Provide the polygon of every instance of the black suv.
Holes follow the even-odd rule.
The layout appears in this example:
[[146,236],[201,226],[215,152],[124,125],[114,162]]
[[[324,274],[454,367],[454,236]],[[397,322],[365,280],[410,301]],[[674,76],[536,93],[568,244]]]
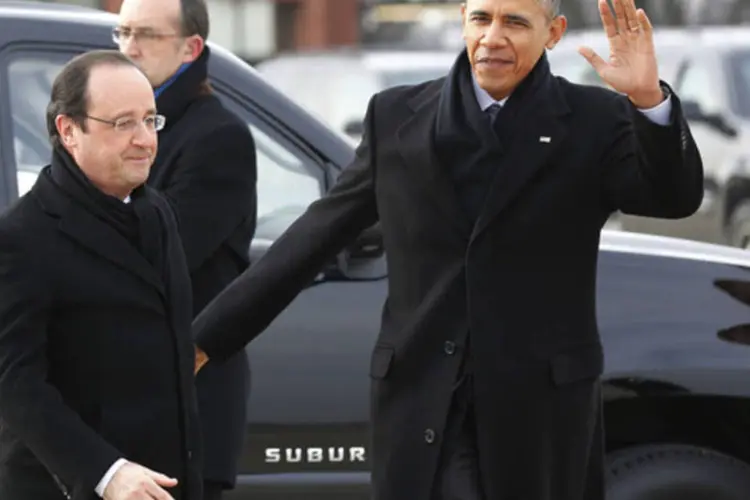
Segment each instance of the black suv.
[[[692,499],[717,500],[732,491],[745,498],[738,485],[750,470],[750,395],[750,255],[737,249],[637,234],[604,231],[601,244],[598,313],[606,357],[604,389],[608,452],[610,457],[609,500],[639,500],[659,490],[661,499],[679,499],[687,487],[703,493]],[[386,258],[376,226],[355,242],[247,348],[253,377],[246,444],[238,486],[231,499],[369,499],[368,414],[368,369],[387,286]],[[50,153],[44,123],[44,113],[54,75],[68,59],[86,49],[115,47],[110,34],[116,17],[101,12],[49,4],[0,3],[0,207],[6,207],[30,187]],[[263,81],[249,65],[215,45],[209,71],[217,94],[251,127],[257,141],[259,178],[259,222],[257,235],[249,251],[254,261],[313,200],[321,196],[353,156],[353,146],[343,136],[331,131]]]

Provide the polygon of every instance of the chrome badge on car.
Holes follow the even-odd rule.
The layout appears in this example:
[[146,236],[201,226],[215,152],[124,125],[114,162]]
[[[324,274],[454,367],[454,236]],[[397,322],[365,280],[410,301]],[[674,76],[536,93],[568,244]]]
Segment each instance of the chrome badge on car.
[[359,446],[345,447],[288,447],[284,448],[274,447],[265,448],[265,463],[346,463],[365,462],[366,448]]

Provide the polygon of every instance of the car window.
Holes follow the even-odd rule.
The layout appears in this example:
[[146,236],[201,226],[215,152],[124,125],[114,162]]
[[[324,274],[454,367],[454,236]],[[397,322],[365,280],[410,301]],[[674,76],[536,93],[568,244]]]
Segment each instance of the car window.
[[297,218],[303,213],[310,204],[322,196],[324,188],[324,171],[316,160],[307,152],[296,146],[268,123],[262,120],[247,106],[220,94],[225,105],[247,123],[255,141],[258,178],[257,182],[258,214],[256,238],[274,241]]
[[[310,203],[320,197],[323,189],[323,172],[310,158],[287,142],[267,124],[243,106],[231,99],[224,98],[220,93],[223,101],[248,123],[256,144],[258,175],[258,236],[275,239]],[[45,112],[54,78],[73,54],[39,53],[27,53],[13,57],[8,68],[13,134],[19,197],[32,187],[41,168],[50,162],[51,149],[45,124]]]
[[8,84],[12,122],[14,155],[16,167],[18,192],[20,197],[32,187],[42,167],[50,162],[51,149],[46,128],[45,115],[53,81],[64,64],[75,54],[69,53],[27,53],[14,56],[8,66]]

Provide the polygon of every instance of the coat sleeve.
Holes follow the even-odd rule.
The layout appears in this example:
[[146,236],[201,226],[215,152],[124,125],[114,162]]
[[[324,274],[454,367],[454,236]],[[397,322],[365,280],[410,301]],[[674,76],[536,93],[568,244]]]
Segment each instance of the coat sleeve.
[[13,239],[17,236],[0,231],[0,421],[26,445],[51,474],[62,490],[76,500],[89,499],[94,494],[95,488],[110,466],[123,455],[86,424],[65,402],[57,389],[48,382],[47,341],[47,326],[50,320],[51,303],[49,289],[32,260],[31,252]]
[[238,226],[246,222],[249,217],[255,218],[257,169],[255,146],[252,134],[244,124],[231,122],[212,130],[204,139],[188,146],[180,155],[178,168],[170,183],[160,191],[171,205],[179,224],[179,230],[190,273],[201,267],[229,237]]
[[670,122],[667,126],[655,123],[633,106],[626,97],[617,95],[613,104],[615,119],[611,142],[605,153],[603,180],[604,203],[608,212],[619,211],[631,215],[675,219],[688,217],[697,211],[703,199],[703,169],[702,160],[687,123],[683,116],[679,98],[671,92],[671,107]]
[[310,205],[305,212],[277,239],[264,256],[237,278],[203,309],[193,323],[196,344],[212,359],[223,360],[238,351],[259,334],[286,308],[305,286],[309,285],[329,261],[364,230],[374,224],[378,218],[374,185],[374,158],[375,140],[373,131],[375,100],[374,96],[367,107],[363,136],[352,163],[343,170],[332,189],[323,197]]

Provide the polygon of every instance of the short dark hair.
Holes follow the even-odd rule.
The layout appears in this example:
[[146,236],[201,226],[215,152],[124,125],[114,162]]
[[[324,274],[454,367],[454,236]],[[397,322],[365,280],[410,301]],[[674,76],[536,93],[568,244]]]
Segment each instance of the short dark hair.
[[104,65],[125,66],[131,66],[140,70],[127,56],[116,50],[93,50],[79,55],[70,60],[62,69],[53,82],[50,99],[46,112],[46,120],[49,137],[53,146],[58,145],[60,139],[55,120],[58,115],[70,116],[85,130],[85,119],[88,109],[88,85],[90,74],[93,68]]
[[180,19],[182,35],[187,36],[198,35],[205,40],[208,38],[210,27],[208,12],[205,0],[180,0],[181,19]]

